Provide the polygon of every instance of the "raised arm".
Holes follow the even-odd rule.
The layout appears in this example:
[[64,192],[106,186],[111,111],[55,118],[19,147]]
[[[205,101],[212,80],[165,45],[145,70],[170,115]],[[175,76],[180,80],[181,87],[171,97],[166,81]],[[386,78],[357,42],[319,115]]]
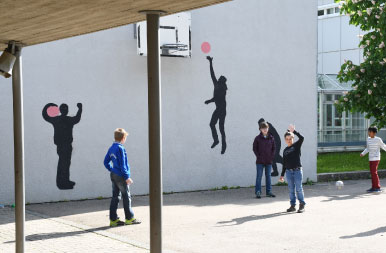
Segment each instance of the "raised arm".
[[299,144],[299,148],[301,146],[304,140],[304,138],[300,133],[295,130],[293,132],[299,139],[296,143],[298,146]]
[[52,123],[52,117],[49,116],[47,112],[47,109],[52,106],[56,106],[57,108],[57,105],[53,103],[49,103],[47,104],[46,104],[42,111],[42,115],[44,119],[45,120],[50,123]]
[[213,85],[216,85],[217,83],[217,79],[214,72],[213,67],[213,62],[212,64],[213,58],[214,57],[207,56],[208,61],[209,59],[210,67],[210,72],[213,83]]
[[82,104],[80,103],[77,104],[78,110],[77,114],[73,117],[73,124],[75,124],[79,123],[80,119],[81,119],[82,109]]

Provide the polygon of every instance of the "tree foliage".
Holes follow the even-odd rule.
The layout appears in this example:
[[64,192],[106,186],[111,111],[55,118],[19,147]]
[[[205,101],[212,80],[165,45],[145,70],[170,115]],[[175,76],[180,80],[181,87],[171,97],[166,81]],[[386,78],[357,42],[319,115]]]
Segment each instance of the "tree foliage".
[[363,62],[356,66],[352,61],[348,60],[342,65],[338,77],[339,81],[344,82],[351,82],[353,86],[353,90],[345,93],[340,100],[335,103],[339,111],[345,111],[366,113],[367,118],[373,117],[375,120],[374,124],[380,127],[386,126],[386,50],[385,46],[386,36],[386,21],[385,4],[386,0],[347,0],[342,2],[341,13],[350,16],[350,24],[360,27],[365,33],[361,39],[359,45],[363,50]]

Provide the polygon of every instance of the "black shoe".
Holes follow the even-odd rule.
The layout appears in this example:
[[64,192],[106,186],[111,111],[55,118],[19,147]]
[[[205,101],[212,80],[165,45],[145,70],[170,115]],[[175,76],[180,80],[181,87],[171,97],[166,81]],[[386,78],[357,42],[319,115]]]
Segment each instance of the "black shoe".
[[272,177],[275,177],[279,175],[278,171],[273,171],[271,174]]
[[227,146],[226,143],[223,143],[222,146],[221,154],[224,154],[226,150]]
[[73,189],[74,188],[72,184],[67,184],[69,183],[65,184],[58,184],[57,187],[61,190],[66,190]]
[[295,205],[291,205],[290,208],[287,209],[287,212],[292,212],[296,211]]
[[305,208],[305,204],[301,204],[300,203],[299,208],[297,212],[299,213],[303,213],[305,210],[304,206]]
[[68,181],[68,184],[74,186],[75,186],[76,183],[72,181]]
[[256,193],[256,198],[259,199],[261,199],[261,193],[259,192]]
[[267,193],[266,196],[269,197],[274,197],[272,198],[277,197],[271,192],[269,193]]
[[214,141],[211,147],[212,148],[213,148],[219,144],[219,141],[217,140],[215,141]]
[[376,190],[373,188],[371,188],[367,190],[367,193],[372,193]]

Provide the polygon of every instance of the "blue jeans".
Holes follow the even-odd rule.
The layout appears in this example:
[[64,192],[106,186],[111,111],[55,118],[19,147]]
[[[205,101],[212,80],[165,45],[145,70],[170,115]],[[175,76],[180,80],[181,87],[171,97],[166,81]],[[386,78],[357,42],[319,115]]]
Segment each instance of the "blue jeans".
[[265,173],[266,189],[266,194],[272,193],[271,192],[272,189],[271,184],[271,175],[272,165],[270,164],[266,165],[262,164],[256,164],[257,174],[256,179],[255,190],[255,194],[259,193],[257,192],[261,193],[261,183],[263,172],[264,168],[265,169]]
[[117,211],[121,197],[122,196],[124,208],[125,216],[126,219],[130,219],[134,217],[134,214],[131,205],[131,197],[129,187],[126,182],[124,178],[115,174],[111,172],[110,176],[112,183],[112,197],[110,205],[110,212],[109,216],[110,220],[115,220],[119,218],[117,215]]
[[304,194],[302,185],[303,173],[302,169],[295,170],[287,169],[286,172],[286,180],[287,178],[289,192],[290,202],[291,205],[296,205],[296,200],[295,191],[299,201],[301,204],[305,204],[304,198]]

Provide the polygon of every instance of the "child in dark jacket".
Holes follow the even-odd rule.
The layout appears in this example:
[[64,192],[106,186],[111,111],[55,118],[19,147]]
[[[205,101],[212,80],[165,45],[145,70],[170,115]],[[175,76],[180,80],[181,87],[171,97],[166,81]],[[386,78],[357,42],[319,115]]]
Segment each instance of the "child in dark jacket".
[[[142,223],[134,218],[134,214],[131,205],[131,197],[129,187],[129,185],[133,183],[133,181],[130,176],[130,167],[128,163],[126,150],[123,145],[125,142],[128,134],[123,128],[117,128],[114,133],[114,137],[115,141],[109,149],[105,157],[104,161],[104,165],[110,172],[110,176],[112,183],[112,197],[110,205],[110,212],[109,216],[110,220],[110,226],[113,227],[126,224],[127,225],[137,224]],[[125,222],[121,221],[117,215],[117,211],[120,199],[120,195],[122,195],[123,202],[124,206],[125,218],[126,218]]]
[[253,151],[256,157],[256,168],[257,172],[255,190],[256,198],[261,199],[261,183],[263,172],[265,170],[266,188],[266,197],[276,197],[272,192],[271,179],[271,173],[273,160],[275,156],[275,141],[273,136],[268,132],[270,126],[265,122],[261,122],[259,126],[260,133],[255,139],[253,143]]
[[[296,195],[300,203],[298,211],[300,213],[305,211],[304,191],[302,185],[303,175],[303,171],[300,156],[301,158],[301,149],[304,139],[304,138],[300,133],[295,130],[295,126],[291,124],[288,130],[284,136],[286,142],[288,146],[284,149],[283,154],[283,168],[280,179],[281,182],[284,182],[284,176],[285,174],[288,184],[289,193],[290,201],[290,208],[287,209],[287,212],[291,212],[296,211]],[[294,142],[294,138],[295,134],[299,139],[298,141]]]

